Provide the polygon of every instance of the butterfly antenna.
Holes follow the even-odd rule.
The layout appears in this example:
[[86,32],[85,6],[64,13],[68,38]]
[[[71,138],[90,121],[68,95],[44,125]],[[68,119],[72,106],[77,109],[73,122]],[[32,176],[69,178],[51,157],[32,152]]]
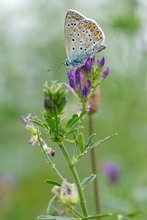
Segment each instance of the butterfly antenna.
[[54,69],[57,70],[63,65],[65,65],[65,63],[63,62],[55,66],[50,69],[47,70],[47,72],[54,70]]

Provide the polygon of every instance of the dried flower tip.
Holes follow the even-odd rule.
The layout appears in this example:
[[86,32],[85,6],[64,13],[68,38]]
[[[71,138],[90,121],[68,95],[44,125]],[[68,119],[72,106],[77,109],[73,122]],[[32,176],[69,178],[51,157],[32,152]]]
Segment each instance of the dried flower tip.
[[43,140],[41,140],[41,142],[43,149],[46,153],[48,156],[52,156],[52,158],[55,154],[55,151],[51,148],[47,146],[46,142]]
[[79,198],[76,186],[75,184],[71,184],[67,183],[67,181],[68,180],[64,179],[61,186],[60,197],[61,202],[64,204],[70,204],[74,206],[78,203],[79,199]]
[[32,135],[30,140],[28,140],[28,144],[31,146],[33,146],[37,144],[38,144],[38,136],[36,135]]
[[90,102],[90,107],[89,112],[90,114],[96,112],[100,107],[100,89],[98,86],[93,92],[91,98],[90,96],[89,104]]
[[34,135],[36,135],[37,131],[32,122],[28,121],[30,120],[31,114],[26,114],[25,116],[21,116],[20,119],[23,126]]

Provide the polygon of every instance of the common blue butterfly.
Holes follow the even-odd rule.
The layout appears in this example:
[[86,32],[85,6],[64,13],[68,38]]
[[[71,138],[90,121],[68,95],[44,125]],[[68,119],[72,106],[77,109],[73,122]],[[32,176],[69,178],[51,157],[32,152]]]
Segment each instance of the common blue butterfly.
[[68,10],[66,14],[65,20],[64,33],[66,48],[67,57],[66,64],[68,66],[75,67],[79,65],[82,65],[87,58],[93,56],[107,47],[104,43],[103,45],[104,39],[105,37],[103,32],[101,29],[94,20],[87,18],[78,12],[74,10]]

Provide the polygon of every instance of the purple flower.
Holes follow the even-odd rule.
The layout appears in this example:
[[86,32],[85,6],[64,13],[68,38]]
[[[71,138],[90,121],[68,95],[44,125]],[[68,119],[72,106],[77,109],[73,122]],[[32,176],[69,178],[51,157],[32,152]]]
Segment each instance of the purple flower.
[[118,180],[118,170],[119,172],[118,167],[114,162],[107,162],[103,164],[102,169],[106,176],[109,182],[109,183],[113,184],[111,183],[116,183]]
[[106,67],[101,75],[102,79],[105,79],[107,76],[109,72],[109,68],[107,67]]
[[87,98],[89,89],[90,87],[90,83],[91,85],[90,80],[87,80],[86,84],[81,88],[81,93],[80,93],[82,98],[85,99]]
[[81,88],[81,77],[80,73],[81,69],[79,68],[77,68],[75,72],[75,80],[76,88],[79,89]]
[[70,86],[74,89],[75,87],[75,74],[74,70],[69,70],[67,73],[69,81]]
[[74,95],[75,93],[75,92],[73,88],[71,86],[64,82],[65,87],[69,90],[69,92],[73,93]]
[[97,64],[99,68],[103,67],[105,63],[105,58],[103,57],[99,60],[97,60]]
[[94,60],[95,57],[90,58],[90,57],[86,60],[85,64],[80,68],[83,70],[84,70],[84,72],[89,74],[91,71]]

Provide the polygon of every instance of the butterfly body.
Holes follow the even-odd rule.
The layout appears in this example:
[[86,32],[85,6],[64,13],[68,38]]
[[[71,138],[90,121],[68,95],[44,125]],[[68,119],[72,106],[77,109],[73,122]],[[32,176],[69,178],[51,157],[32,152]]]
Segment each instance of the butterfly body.
[[106,48],[106,44],[103,44],[104,40],[104,35],[101,29],[97,24],[96,22],[91,19],[89,19],[84,16],[78,12],[74,10],[68,10],[65,19],[64,35],[65,39],[67,57],[66,64],[68,66],[76,67],[77,66],[82,65],[87,58],[93,56],[97,53]]

